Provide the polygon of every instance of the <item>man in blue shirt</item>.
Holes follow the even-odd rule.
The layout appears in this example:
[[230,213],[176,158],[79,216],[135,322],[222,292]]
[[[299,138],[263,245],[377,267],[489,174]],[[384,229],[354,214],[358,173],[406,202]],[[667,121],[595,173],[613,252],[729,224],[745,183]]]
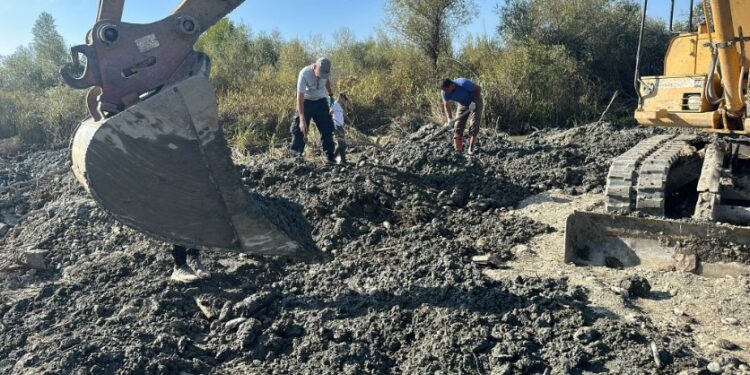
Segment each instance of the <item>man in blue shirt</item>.
[[[444,79],[441,84],[444,113],[449,123],[455,121],[454,130],[454,144],[457,152],[463,152],[463,135],[468,120],[470,126],[469,131],[470,138],[469,145],[469,154],[473,152],[477,144],[483,106],[481,87],[466,78],[459,78],[454,80]],[[449,101],[457,102],[458,106],[455,119],[451,120],[452,116]]]

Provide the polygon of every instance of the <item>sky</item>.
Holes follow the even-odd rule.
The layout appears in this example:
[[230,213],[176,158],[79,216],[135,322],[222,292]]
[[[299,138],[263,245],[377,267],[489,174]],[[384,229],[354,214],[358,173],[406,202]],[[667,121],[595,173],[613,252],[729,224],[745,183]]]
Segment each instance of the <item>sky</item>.
[[[296,38],[307,39],[313,36],[321,36],[330,41],[334,33],[344,27],[348,28],[359,38],[365,38],[375,33],[383,25],[385,0],[329,0],[321,1],[299,0],[247,0],[230,15],[231,19],[248,25],[253,32],[266,32],[279,31],[284,39]],[[99,0],[0,0],[0,13],[4,16],[0,26],[0,55],[8,55],[22,45],[28,45],[32,38],[31,30],[36,19],[41,12],[46,11],[55,18],[58,29],[68,44],[83,44],[86,32],[94,25]],[[165,17],[177,6],[180,0],[126,0],[123,21],[135,23],[149,23]],[[497,6],[505,0],[474,0],[478,7],[478,14],[456,39],[472,34],[494,34],[498,23]],[[670,0],[651,0],[649,7],[649,15],[668,20]],[[685,18],[689,7],[689,0],[676,0],[676,15]]]

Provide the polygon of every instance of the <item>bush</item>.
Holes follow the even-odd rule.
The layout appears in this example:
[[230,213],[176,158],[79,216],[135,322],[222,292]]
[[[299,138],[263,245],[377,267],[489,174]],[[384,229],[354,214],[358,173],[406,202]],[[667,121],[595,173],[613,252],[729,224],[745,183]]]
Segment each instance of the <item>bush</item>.
[[86,108],[83,91],[65,87],[60,86],[50,88],[41,93],[19,91],[7,93],[0,95],[0,128],[5,138],[17,135],[24,144],[39,144],[46,143],[57,144],[67,142],[71,137],[76,127],[86,115]]
[[[568,52],[564,46],[546,46],[538,44],[531,44],[524,46],[518,46],[495,52],[488,49],[476,49],[464,51],[465,58],[479,73],[477,81],[483,88],[485,107],[484,119],[487,127],[497,124],[504,129],[515,133],[528,130],[532,127],[567,126],[590,118],[596,109],[597,91],[592,83],[586,80],[585,75],[580,65]],[[487,124],[493,120],[496,124]]]
[[[211,80],[217,89],[220,121],[230,141],[237,149],[252,153],[263,152],[290,137],[289,127],[295,107],[296,82],[299,71],[323,52],[333,61],[334,93],[347,92],[351,102],[349,116],[354,128],[369,136],[386,134],[393,128],[403,132],[410,131],[426,119],[443,122],[442,103],[439,96],[438,78],[466,76],[482,86],[485,99],[484,129],[497,127],[515,132],[527,131],[533,127],[568,126],[596,118],[615,90],[621,90],[625,102],[616,103],[612,112],[632,106],[627,101],[632,89],[634,55],[640,18],[638,5],[626,0],[508,0],[499,9],[501,24],[497,35],[469,39],[455,57],[450,50],[442,52],[437,59],[402,38],[380,33],[365,40],[358,40],[346,29],[336,32],[334,44],[326,47],[319,36],[307,42],[281,39],[278,34],[254,34],[245,26],[225,19],[207,31],[195,46],[212,58]],[[85,113],[84,93],[59,86],[55,79],[61,43],[52,19],[47,16],[36,25],[35,42],[0,60],[0,137],[19,136],[24,143],[65,142]],[[644,74],[656,73],[661,65],[669,36],[662,23],[650,21],[644,48]]]
[[46,90],[41,104],[45,110],[41,114],[41,126],[44,132],[44,138],[45,142],[54,144],[65,143],[69,141],[80,122],[88,116],[85,98],[85,91],[75,89],[65,86],[57,86]]

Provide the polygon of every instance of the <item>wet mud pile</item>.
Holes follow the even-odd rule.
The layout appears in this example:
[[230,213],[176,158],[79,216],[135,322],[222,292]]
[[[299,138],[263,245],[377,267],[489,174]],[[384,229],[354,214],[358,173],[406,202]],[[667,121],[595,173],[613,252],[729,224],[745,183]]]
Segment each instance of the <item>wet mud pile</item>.
[[[626,373],[630,374],[671,373],[702,367],[708,362],[691,352],[692,339],[684,333],[658,330],[650,321],[631,321],[588,304],[587,290],[569,285],[566,279],[521,278],[505,282],[490,281],[470,257],[490,253],[507,260],[514,256],[514,248],[551,228],[512,213],[516,204],[527,196],[551,188],[594,190],[603,186],[602,170],[611,158],[651,133],[641,129],[617,129],[607,125],[541,133],[519,143],[499,136],[484,139],[481,153],[471,157],[456,155],[440,141],[425,143],[405,140],[386,149],[365,149],[349,167],[326,166],[312,160],[258,158],[241,172],[248,188],[267,197],[267,203],[299,210],[306,219],[307,234],[328,259],[311,264],[225,253],[204,253],[203,258],[214,277],[188,286],[169,282],[172,264],[168,245],[153,241],[115,222],[99,209],[68,173],[53,174],[67,163],[65,151],[32,152],[0,164],[3,198],[12,203],[1,209],[8,228],[0,249],[0,373],[36,374],[51,373],[328,374],[394,373],[423,374]],[[34,189],[12,193],[8,186],[36,180]]]

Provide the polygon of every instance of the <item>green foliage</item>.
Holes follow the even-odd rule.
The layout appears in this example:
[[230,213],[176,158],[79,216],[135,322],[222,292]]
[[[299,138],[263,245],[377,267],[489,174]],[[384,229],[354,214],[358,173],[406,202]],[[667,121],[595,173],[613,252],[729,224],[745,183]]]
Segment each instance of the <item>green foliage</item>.
[[402,37],[416,46],[429,58],[435,68],[440,56],[451,52],[451,38],[458,29],[469,21],[475,7],[473,0],[389,0],[387,6],[389,26]]
[[64,41],[62,37],[58,32],[56,28],[54,18],[48,13],[42,12],[36,21],[32,31],[34,37],[32,47],[35,57],[34,61],[35,69],[39,70],[41,81],[41,86],[46,87],[62,83],[58,72],[60,68],[67,60],[67,49]]
[[13,54],[0,60],[0,138],[18,137],[24,144],[55,143],[67,142],[72,134],[73,130],[85,116],[85,92],[63,86],[58,72],[66,57],[66,46],[55,26],[54,19],[47,13],[41,13],[33,28],[34,39],[30,47],[21,47]]
[[[634,96],[633,79],[633,69],[635,65],[635,53],[637,49],[641,9],[636,3],[626,0],[508,0],[500,10],[501,22],[498,31],[505,38],[509,45],[524,45],[539,44],[547,46],[563,46],[575,60],[581,63],[585,73],[604,91],[610,93],[615,90],[621,90]],[[650,20],[647,25],[642,51],[643,59],[642,71],[644,75],[657,74],[662,68],[666,49],[670,36],[663,23]]]
[[203,34],[196,44],[195,48],[209,55],[212,61],[211,78],[213,83],[219,92],[235,89],[246,85],[254,79],[254,74],[261,68],[268,65],[275,66],[279,63],[282,41],[278,33],[268,35],[263,33],[254,38],[249,29],[244,25],[238,25],[227,19],[223,19]]
[[596,107],[596,97],[592,95],[592,83],[586,79],[580,63],[571,56],[564,46],[546,46],[534,43],[504,50],[494,49],[484,40],[469,44],[463,52],[462,59],[480,73],[478,83],[483,87],[485,110],[485,123],[489,126],[497,126],[515,133],[529,130],[533,127],[542,128],[551,124],[567,126],[591,118]]
[[35,59],[33,49],[24,47],[20,47],[12,55],[5,57],[2,61],[2,65],[0,68],[0,88],[6,91],[11,90],[38,90],[44,88],[43,79],[43,75],[41,71],[35,64]]
[[[451,44],[453,33],[470,20],[475,3],[471,0],[388,0],[388,22],[394,34],[379,33],[367,39],[359,40],[347,29],[336,31],[332,45],[326,45],[320,35],[307,40],[284,40],[277,34],[253,34],[248,27],[225,19],[210,29],[199,39],[196,48],[207,53],[212,61],[211,79],[217,89],[220,120],[233,146],[251,153],[262,152],[278,142],[287,142],[295,103],[295,89],[299,71],[323,53],[332,60],[334,93],[346,92],[352,102],[348,113],[354,127],[368,135],[380,135],[396,128],[400,132],[409,131],[426,119],[443,122],[437,75],[470,78],[482,87],[485,100],[484,128],[497,128],[518,132],[553,126],[568,126],[597,118],[615,90],[632,95],[633,68],[641,9],[630,0],[508,0],[498,8],[501,25],[496,36],[470,37],[455,54]],[[26,143],[66,142],[74,126],[85,116],[84,92],[61,86],[57,70],[65,56],[64,43],[55,30],[53,19],[43,13],[35,26],[33,43],[0,60],[0,137],[17,136]],[[669,36],[663,23],[649,21],[644,44],[643,74],[659,73]],[[631,108],[626,101],[614,108]]]

